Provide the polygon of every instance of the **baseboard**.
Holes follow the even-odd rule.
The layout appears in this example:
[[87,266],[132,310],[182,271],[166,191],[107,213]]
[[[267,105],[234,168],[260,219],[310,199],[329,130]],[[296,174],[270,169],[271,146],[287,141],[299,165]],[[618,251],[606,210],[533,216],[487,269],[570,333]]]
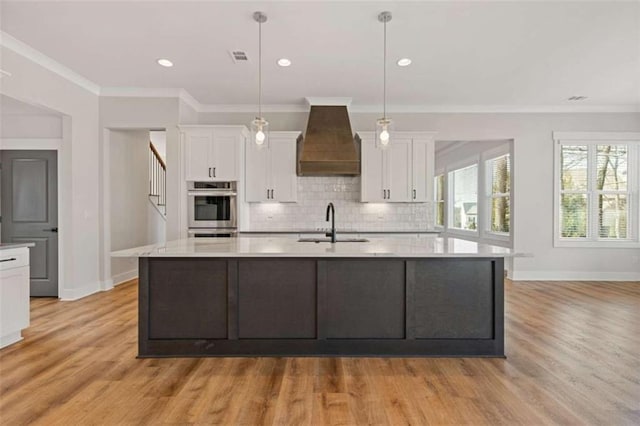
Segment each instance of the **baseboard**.
[[72,301],[80,299],[88,296],[95,293],[102,291],[101,284],[98,280],[98,282],[91,283],[82,287],[74,289],[63,289],[61,294],[60,299],[64,301]]
[[20,330],[3,336],[0,336],[0,348],[3,348],[23,340],[23,337]]
[[611,272],[589,271],[518,271],[516,270],[511,272],[510,279],[516,281],[640,281],[640,272]]
[[118,285],[129,281],[133,279],[138,277],[138,272],[137,268],[132,270],[123,272],[112,276],[112,286],[114,287]]

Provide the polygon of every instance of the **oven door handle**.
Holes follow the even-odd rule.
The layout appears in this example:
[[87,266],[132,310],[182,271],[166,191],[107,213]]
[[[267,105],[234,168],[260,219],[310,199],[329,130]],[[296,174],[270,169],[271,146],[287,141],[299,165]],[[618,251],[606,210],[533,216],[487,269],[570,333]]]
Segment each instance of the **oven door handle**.
[[237,192],[233,191],[226,191],[206,190],[196,190],[192,191],[188,191],[188,196],[237,196]]

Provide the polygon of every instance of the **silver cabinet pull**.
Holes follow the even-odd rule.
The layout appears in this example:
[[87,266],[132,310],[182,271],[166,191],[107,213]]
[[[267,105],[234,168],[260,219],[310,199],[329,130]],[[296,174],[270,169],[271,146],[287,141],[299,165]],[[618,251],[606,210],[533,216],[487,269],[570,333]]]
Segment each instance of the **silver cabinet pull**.
[[1,259],[0,262],[4,262],[13,261],[17,260],[17,258],[13,257],[14,258]]
[[211,179],[212,175],[212,169],[210,166],[209,171],[209,176]]
[[267,199],[270,199],[270,192],[268,188],[266,191],[267,195]]
[[274,199],[274,191],[275,190],[271,189],[271,199]]
[[213,167],[213,176],[215,179],[216,175],[216,167]]
[[413,189],[413,198],[415,201],[416,197],[416,189]]

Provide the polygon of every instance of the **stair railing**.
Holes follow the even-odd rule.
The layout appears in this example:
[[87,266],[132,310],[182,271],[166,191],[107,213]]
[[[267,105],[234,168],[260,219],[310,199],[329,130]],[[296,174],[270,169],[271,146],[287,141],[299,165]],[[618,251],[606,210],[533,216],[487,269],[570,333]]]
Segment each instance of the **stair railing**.
[[163,210],[166,210],[166,165],[158,152],[152,143],[150,141],[149,168],[149,178],[150,184],[149,197],[157,197],[157,206],[164,206]]

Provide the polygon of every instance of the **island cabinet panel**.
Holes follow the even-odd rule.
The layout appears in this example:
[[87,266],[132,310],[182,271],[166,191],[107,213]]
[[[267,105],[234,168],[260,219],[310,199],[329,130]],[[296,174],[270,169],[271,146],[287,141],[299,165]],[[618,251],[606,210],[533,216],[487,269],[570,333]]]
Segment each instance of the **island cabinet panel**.
[[405,266],[402,260],[332,260],[324,262],[326,266],[326,339],[403,339],[405,332]]
[[409,270],[415,274],[409,281],[413,287],[410,291],[413,295],[412,306],[414,333],[415,339],[494,339],[494,264],[486,259],[466,259],[462,261],[454,259],[426,259],[417,261],[409,261]]
[[149,339],[225,339],[227,335],[227,260],[201,259],[149,259],[149,281],[153,283],[149,288]]
[[243,260],[239,262],[238,279],[238,330],[240,339],[286,339],[315,339],[317,327],[316,320],[316,289],[317,273],[315,260],[265,259]]

